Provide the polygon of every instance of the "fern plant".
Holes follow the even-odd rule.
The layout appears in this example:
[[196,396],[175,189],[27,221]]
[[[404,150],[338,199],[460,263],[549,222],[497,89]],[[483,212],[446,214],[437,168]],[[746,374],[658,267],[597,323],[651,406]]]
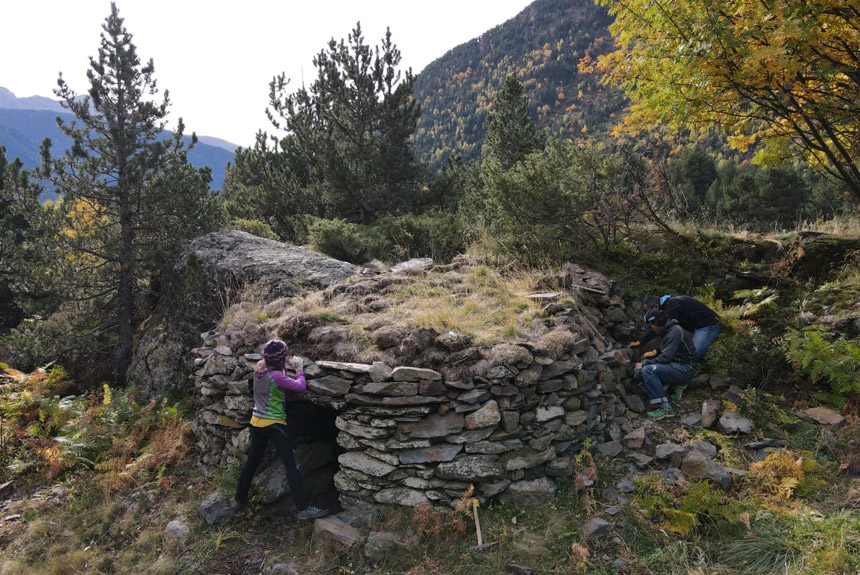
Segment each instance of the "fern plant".
[[838,337],[817,325],[816,327],[794,333],[785,338],[786,356],[796,370],[809,377],[813,383],[827,382],[833,391],[840,396],[860,392],[860,345],[849,340]]

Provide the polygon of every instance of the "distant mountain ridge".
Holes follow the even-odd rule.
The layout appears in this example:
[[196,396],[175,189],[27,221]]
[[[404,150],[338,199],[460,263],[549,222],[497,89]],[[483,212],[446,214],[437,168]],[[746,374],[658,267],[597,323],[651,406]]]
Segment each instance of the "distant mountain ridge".
[[59,101],[40,96],[34,96],[18,98],[11,91],[4,87],[0,87],[0,109],[37,110],[47,110],[57,112],[63,112],[63,109]]
[[613,21],[606,9],[595,5],[591,0],[536,0],[516,16],[476,38],[449,51],[417,74],[413,94],[422,107],[415,139],[415,149],[419,158],[437,167],[454,153],[469,161],[478,158],[485,135],[486,116],[508,73],[514,72],[528,94],[537,126],[561,140],[605,135],[623,114],[627,101],[623,93],[600,84],[598,74],[580,74],[579,62],[588,52],[593,58],[613,48],[613,41],[607,27]]
[[[71,141],[57,126],[56,117],[61,116],[67,121],[75,119],[55,100],[39,96],[18,98],[8,89],[0,87],[0,146],[5,146],[8,159],[20,158],[26,169],[33,169],[40,164],[40,145],[45,138],[50,138],[52,142],[52,152],[58,155],[70,145]],[[189,162],[197,168],[207,166],[211,168],[212,180],[210,185],[212,189],[221,189],[225,177],[227,164],[233,160],[234,151],[238,147],[222,139],[204,136],[198,138],[198,142],[189,154]],[[164,137],[169,137],[171,133],[165,130]],[[185,136],[186,142],[190,141],[190,136]]]

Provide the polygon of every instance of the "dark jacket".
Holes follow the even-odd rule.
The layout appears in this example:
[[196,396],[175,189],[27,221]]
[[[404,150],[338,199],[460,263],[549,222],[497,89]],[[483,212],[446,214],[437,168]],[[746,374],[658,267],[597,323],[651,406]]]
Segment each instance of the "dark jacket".
[[642,362],[643,366],[653,364],[658,364],[679,363],[689,366],[693,366],[696,352],[691,333],[680,326],[677,320],[672,319],[667,323],[665,328],[662,333],[662,339],[659,348],[659,352],[657,356],[653,358],[647,359]]
[[711,326],[719,323],[719,318],[718,314],[699,301],[689,296],[670,296],[660,308],[667,313],[670,318],[676,319],[682,328],[691,332],[701,328]]
[[[661,310],[666,312],[670,318],[676,320],[682,328],[690,332],[719,323],[719,315],[701,302],[689,296],[671,296],[660,306]],[[652,332],[647,332],[639,341],[642,346],[656,337]]]

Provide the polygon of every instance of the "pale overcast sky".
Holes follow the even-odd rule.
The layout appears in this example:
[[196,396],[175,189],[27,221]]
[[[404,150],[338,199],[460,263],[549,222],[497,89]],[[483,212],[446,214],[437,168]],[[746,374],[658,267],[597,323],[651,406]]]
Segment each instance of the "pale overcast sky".
[[[143,61],[153,58],[159,90],[169,89],[172,105],[168,128],[174,128],[176,117],[183,117],[187,132],[222,138],[247,147],[258,129],[271,131],[264,112],[268,102],[268,84],[274,75],[284,71],[294,87],[315,77],[312,59],[332,38],[344,40],[359,20],[368,45],[377,46],[389,26],[393,42],[402,52],[401,69],[409,67],[417,74],[422,68],[451,49],[512,18],[530,4],[532,0],[431,0],[423,3],[404,0],[328,0],[306,1],[240,0],[235,2],[192,0],[117,0],[119,11]],[[101,26],[110,11],[110,0],[18,0],[4,3],[0,16],[0,84],[20,97],[37,95],[54,98],[53,92],[59,72],[78,93],[85,93],[88,58],[97,54]]]

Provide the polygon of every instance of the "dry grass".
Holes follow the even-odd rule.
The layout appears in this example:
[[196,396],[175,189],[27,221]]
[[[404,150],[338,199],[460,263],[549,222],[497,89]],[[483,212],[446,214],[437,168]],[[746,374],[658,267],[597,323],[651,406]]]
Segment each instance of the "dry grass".
[[504,275],[482,264],[468,270],[462,283],[450,281],[441,276],[433,277],[428,281],[400,286],[390,295],[397,304],[387,311],[385,320],[420,328],[433,329],[441,333],[452,331],[472,338],[478,344],[492,344],[503,340],[525,336],[533,329],[534,319],[540,315],[540,305],[526,297],[535,290],[535,277],[524,271],[514,271]]
[[822,233],[841,236],[848,238],[860,238],[860,216],[856,215],[850,216],[840,216],[825,220],[802,221],[796,227],[797,231]]

